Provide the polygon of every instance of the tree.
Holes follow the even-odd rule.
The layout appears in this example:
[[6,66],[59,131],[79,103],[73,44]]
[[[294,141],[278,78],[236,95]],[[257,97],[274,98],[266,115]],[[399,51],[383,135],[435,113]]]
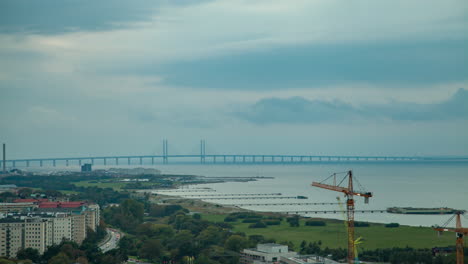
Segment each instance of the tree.
[[225,243],[225,247],[226,249],[234,251],[239,252],[247,246],[248,242],[246,238],[239,235],[232,235],[227,239]]
[[34,262],[38,262],[40,259],[40,255],[38,250],[37,249],[29,248],[25,248],[27,249],[22,249],[17,252],[17,258],[20,260],[24,260],[28,259]]
[[125,215],[129,215],[136,219],[137,221],[141,222],[143,221],[144,213],[144,207],[143,203],[131,199],[127,199],[122,203],[120,207]]
[[143,258],[146,258],[150,260],[155,262],[159,260],[162,256],[164,251],[164,248],[160,241],[156,239],[150,239],[146,241],[145,241],[139,251],[139,256]]
[[87,258],[85,257],[78,257],[75,262],[81,264],[87,264],[89,263]]
[[215,245],[220,243],[222,239],[222,233],[220,229],[214,226],[210,226],[204,230],[199,234],[197,238],[204,247],[207,247],[211,245]]
[[21,188],[18,192],[18,196],[20,196],[22,198],[30,198],[30,196],[33,192],[34,191],[30,188]]
[[53,257],[48,261],[48,264],[67,264],[72,263],[72,261],[65,253],[61,252],[60,253]]
[[119,247],[125,254],[130,255],[138,255],[138,250],[140,241],[136,238],[132,238],[128,236],[125,236],[119,240]]

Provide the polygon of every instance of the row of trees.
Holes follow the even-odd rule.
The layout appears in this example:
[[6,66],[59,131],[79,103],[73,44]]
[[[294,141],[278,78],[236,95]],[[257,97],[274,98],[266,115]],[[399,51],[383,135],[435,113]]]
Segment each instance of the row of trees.
[[[144,202],[133,200],[125,200],[120,207],[107,208],[103,214],[107,222],[129,233],[119,241],[119,250],[126,255],[132,255],[155,262],[173,261],[183,263],[194,257],[194,263],[222,264],[238,263],[239,253],[242,249],[249,247],[255,247],[257,243],[268,242],[274,242],[274,240],[266,240],[261,236],[254,236],[248,237],[243,233],[233,233],[231,224],[225,222],[215,223],[204,220],[199,214],[189,215],[185,209],[177,205],[155,205],[145,206]],[[149,214],[157,218],[150,222],[144,222],[144,207],[148,210]]]
[[[385,262],[395,264],[444,264],[455,263],[455,256],[452,254],[447,256],[443,255],[437,256],[433,256],[431,250],[427,249],[416,249],[409,247],[404,248],[394,248],[370,250],[365,250],[359,253],[359,258],[361,261],[380,262]],[[346,258],[348,250],[340,248],[336,249],[331,249],[327,247],[322,248],[322,241],[314,242],[310,242],[302,241],[300,248],[300,254],[314,254],[322,256],[327,256],[331,255],[334,260],[342,260]]]

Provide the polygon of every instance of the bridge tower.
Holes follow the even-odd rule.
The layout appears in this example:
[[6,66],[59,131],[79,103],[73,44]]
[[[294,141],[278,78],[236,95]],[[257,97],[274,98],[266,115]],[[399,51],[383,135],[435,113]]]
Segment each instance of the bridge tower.
[[163,141],[163,164],[168,164],[168,141],[169,140],[165,139]]
[[200,161],[202,164],[205,163],[206,147],[206,142],[203,138],[200,142]]
[[3,165],[2,163],[3,167],[3,174],[6,174],[6,145],[7,144],[3,143]]

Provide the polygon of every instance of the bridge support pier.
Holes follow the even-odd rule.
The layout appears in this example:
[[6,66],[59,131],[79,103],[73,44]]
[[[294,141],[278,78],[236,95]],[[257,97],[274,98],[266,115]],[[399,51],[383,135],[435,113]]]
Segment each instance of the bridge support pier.
[[91,164],[94,165],[94,158],[91,159]]
[[28,159],[26,162],[26,166],[29,167],[30,166],[29,163],[30,163]]
[[43,161],[41,159],[40,161],[40,167],[44,166],[43,165]]
[[143,164],[142,157],[139,158],[140,164],[141,166]]
[[119,159],[117,158],[115,158],[115,161],[116,165],[119,165]]
[[12,162],[14,169],[16,166],[16,161],[14,161]]
[[151,157],[151,164],[154,165],[154,157]]
[[130,157],[127,158],[128,164],[129,166],[131,163]]
[[53,160],[53,167],[56,167],[56,160]]

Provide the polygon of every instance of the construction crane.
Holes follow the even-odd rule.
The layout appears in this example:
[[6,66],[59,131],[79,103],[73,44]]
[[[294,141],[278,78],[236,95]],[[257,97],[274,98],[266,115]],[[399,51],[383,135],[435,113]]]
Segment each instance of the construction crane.
[[[454,215],[441,226],[434,226],[433,229],[437,231],[440,236],[441,232],[447,231],[450,232],[455,232],[456,234],[456,255],[457,259],[456,264],[464,264],[463,240],[463,236],[468,234],[468,228],[463,228],[461,224],[461,216],[466,212],[464,211],[457,211]],[[447,226],[455,217],[456,219],[456,227],[454,228],[448,228]]]
[[[355,250],[356,242],[354,238],[354,211],[355,209],[353,196],[360,196],[365,198],[365,203],[368,203],[369,198],[373,196],[371,192],[363,192],[354,190],[353,183],[353,174],[351,170],[348,171],[344,172],[345,176],[340,183],[336,184],[336,179],[337,173],[333,174],[322,182],[313,182],[312,186],[330,190],[344,193],[347,198],[346,205],[347,220],[348,242],[348,254],[347,259],[349,264],[354,264],[359,262],[355,257]],[[333,176],[333,185],[322,183],[331,178]],[[343,187],[339,185],[344,182],[347,177],[348,179],[348,187]]]

